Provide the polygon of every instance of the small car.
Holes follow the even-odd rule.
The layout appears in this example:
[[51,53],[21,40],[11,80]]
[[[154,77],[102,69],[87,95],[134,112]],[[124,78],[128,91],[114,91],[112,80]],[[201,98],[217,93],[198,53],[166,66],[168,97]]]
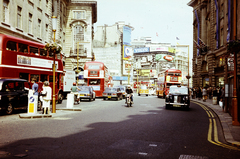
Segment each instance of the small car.
[[126,92],[127,86],[125,85],[120,85],[116,87],[119,87],[121,91],[123,94],[123,99],[127,98],[126,97]]
[[102,95],[103,96],[103,100],[111,99],[113,98],[117,100],[122,100],[123,98],[123,93],[122,93],[120,88],[118,87],[106,87]]
[[190,98],[189,91],[187,86],[173,85],[172,86],[171,85],[169,89],[169,93],[170,94],[166,95],[165,102],[166,109],[169,109],[171,107],[179,107],[188,109],[190,105]]
[[26,109],[27,111],[28,105],[28,90],[24,88],[26,87],[29,88],[30,86],[27,80],[21,79],[20,79],[0,78],[0,110],[5,112],[5,113],[10,115],[11,114],[13,113],[14,109]]
[[140,88],[138,92],[138,96],[143,95],[144,95],[148,96],[149,94],[149,90],[147,86],[146,85],[142,85],[141,87],[140,85]]
[[89,101],[93,100],[94,102],[95,98],[95,93],[92,87],[90,86],[78,86],[79,89],[81,89],[81,91],[78,91],[80,98],[80,100],[84,99],[88,99]]

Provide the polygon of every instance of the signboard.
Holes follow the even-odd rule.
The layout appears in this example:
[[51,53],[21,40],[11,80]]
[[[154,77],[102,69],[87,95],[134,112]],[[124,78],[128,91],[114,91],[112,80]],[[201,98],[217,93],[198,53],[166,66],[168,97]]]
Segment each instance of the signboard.
[[156,54],[155,59],[155,61],[159,61],[170,62],[174,62],[174,56],[165,54]]
[[168,47],[154,46],[150,46],[150,50],[151,52],[156,51],[167,51],[168,53]]
[[112,79],[115,81],[122,81],[120,80],[124,81],[127,81],[128,79],[128,77],[122,76],[112,76]]
[[141,48],[135,48],[133,53],[138,53],[149,52],[150,50],[150,48],[148,47],[145,47]]
[[124,60],[128,60],[132,58],[133,56],[133,52],[132,47],[131,47],[124,45],[123,46],[123,58]]
[[132,32],[131,28],[127,27],[128,26],[123,26],[123,45],[131,45],[131,30]]

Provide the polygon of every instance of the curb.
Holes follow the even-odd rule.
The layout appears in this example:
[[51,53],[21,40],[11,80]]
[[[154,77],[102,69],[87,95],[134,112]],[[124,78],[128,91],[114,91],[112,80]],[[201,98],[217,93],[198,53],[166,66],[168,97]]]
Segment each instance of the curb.
[[50,114],[21,114],[20,113],[19,118],[24,119],[29,119],[42,118],[49,118],[53,116]]

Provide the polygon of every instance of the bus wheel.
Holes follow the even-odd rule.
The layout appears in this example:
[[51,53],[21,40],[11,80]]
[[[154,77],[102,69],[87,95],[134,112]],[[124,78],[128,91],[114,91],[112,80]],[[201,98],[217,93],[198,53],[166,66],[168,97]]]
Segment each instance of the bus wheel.
[[63,99],[63,95],[60,93],[59,92],[58,97],[57,104],[61,104]]
[[6,114],[8,114],[9,115],[13,113],[13,108],[12,103],[9,103],[6,110]]

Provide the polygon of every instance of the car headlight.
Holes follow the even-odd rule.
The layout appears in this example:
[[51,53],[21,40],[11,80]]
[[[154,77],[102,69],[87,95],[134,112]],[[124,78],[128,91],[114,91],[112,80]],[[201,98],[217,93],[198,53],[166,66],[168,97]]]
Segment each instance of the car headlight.
[[169,95],[167,95],[166,98],[169,98]]
[[187,101],[189,98],[188,96],[185,97]]

